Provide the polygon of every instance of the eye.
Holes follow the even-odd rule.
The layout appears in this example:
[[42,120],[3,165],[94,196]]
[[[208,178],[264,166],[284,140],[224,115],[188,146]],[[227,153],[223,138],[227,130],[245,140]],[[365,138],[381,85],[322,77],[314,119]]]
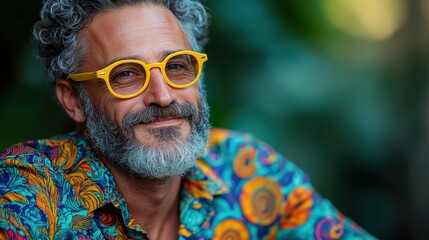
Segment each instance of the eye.
[[110,80],[111,83],[120,84],[124,84],[132,81],[137,78],[138,74],[134,74],[136,73],[132,71],[123,71],[116,73],[113,75],[111,75]]
[[110,83],[113,84],[128,84],[136,81],[140,81],[145,78],[145,73],[144,69],[141,65],[135,64],[123,64],[114,68],[110,73]]
[[127,70],[129,71],[123,71],[116,74],[114,75],[116,76],[113,78],[118,79],[124,78],[131,77],[136,74],[132,73],[134,72]]
[[169,61],[165,67],[165,70],[168,71],[182,71],[187,69],[188,67],[184,62],[178,61],[171,62]]

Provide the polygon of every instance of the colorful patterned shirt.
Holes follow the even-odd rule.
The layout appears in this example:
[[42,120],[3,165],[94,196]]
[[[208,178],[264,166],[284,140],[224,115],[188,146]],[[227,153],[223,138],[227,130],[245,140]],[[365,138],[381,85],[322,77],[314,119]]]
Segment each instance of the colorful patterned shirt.
[[[212,129],[206,153],[183,179],[181,191],[179,239],[357,239],[376,239],[348,218],[344,216],[327,200],[322,198],[313,188],[307,175],[294,164],[276,152],[268,145],[248,134],[220,129]],[[75,132],[47,139],[27,142],[11,146],[0,155],[0,239],[148,239],[145,230],[133,219],[110,171],[98,158],[85,137]]]

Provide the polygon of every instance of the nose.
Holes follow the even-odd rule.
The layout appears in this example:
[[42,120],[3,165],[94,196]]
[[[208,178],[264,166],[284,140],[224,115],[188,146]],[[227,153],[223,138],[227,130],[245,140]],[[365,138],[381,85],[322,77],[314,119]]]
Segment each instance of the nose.
[[174,96],[171,87],[167,83],[164,78],[159,68],[152,68],[150,71],[150,76],[149,83],[147,87],[143,93],[144,100],[144,104],[147,106],[155,104],[162,107],[165,107],[171,104],[174,100]]

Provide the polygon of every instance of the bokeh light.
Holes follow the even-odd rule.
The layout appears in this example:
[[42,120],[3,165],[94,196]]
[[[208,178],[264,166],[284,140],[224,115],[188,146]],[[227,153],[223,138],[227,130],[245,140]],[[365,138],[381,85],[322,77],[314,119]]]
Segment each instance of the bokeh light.
[[382,41],[390,38],[404,23],[407,16],[407,5],[405,0],[379,0],[375,1],[371,0],[349,0],[345,1],[341,0],[327,0],[322,2],[328,18],[332,24],[340,30],[352,36],[366,40]]

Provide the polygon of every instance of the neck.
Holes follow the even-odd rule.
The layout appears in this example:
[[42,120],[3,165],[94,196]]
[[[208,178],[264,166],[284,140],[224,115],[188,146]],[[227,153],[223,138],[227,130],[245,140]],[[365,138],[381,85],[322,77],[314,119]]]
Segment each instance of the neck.
[[141,226],[148,234],[151,239],[166,239],[166,237],[177,239],[178,228],[179,224],[179,197],[181,181],[181,177],[177,176],[163,179],[152,179],[133,177],[128,173],[116,168],[107,162],[105,162],[111,171],[116,181],[119,188],[127,203],[131,215]]

